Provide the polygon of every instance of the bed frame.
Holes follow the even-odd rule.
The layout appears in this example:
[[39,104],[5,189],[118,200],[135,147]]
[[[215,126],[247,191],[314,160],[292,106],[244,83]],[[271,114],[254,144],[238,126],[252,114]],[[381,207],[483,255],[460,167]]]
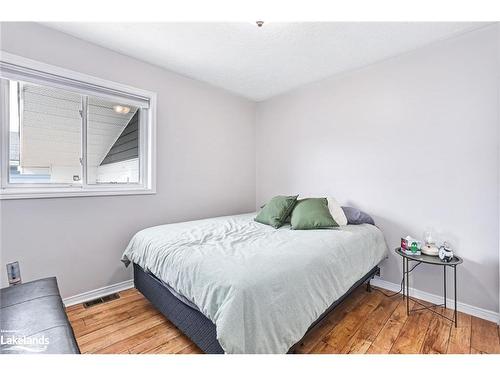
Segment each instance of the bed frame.
[[[164,286],[160,280],[150,273],[146,272],[138,265],[134,263],[134,283],[136,288],[170,321],[195,343],[200,349],[206,353],[213,354],[223,354],[224,352],[217,339],[216,334],[216,328],[215,324],[199,311],[187,305],[176,297]],[[380,268],[377,265],[359,280],[341,297],[336,301],[311,325],[302,339],[297,343],[291,347],[288,353],[295,353],[298,347],[301,346],[304,339],[310,332],[322,325],[326,320],[327,315],[333,310],[353,292],[358,287],[367,281],[367,290],[371,292],[370,280],[376,275],[380,275]]]

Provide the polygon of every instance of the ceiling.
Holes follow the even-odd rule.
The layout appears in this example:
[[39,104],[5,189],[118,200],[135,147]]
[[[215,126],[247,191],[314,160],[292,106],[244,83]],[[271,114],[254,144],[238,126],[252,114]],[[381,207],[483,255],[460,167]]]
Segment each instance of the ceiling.
[[198,80],[203,81],[256,101],[261,101],[304,84],[346,71],[361,67],[473,29],[483,27],[486,23],[435,22],[389,23],[324,22],[312,23],[265,23],[262,29],[251,23],[65,23],[43,23],[47,26],[119,52]]

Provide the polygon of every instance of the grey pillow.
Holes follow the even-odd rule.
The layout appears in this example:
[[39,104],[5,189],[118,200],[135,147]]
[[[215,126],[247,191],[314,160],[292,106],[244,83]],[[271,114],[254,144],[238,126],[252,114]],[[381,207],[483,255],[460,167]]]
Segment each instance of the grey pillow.
[[371,216],[360,210],[352,207],[345,207],[343,206],[342,208],[347,218],[348,224],[361,224],[365,223],[373,225],[375,225],[373,218]]

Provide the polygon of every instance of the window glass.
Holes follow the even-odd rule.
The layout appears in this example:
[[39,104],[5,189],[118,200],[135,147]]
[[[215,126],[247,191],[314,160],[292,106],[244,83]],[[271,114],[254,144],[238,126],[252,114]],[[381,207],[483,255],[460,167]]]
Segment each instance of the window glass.
[[82,99],[81,95],[58,89],[15,81],[9,81],[9,183],[81,184],[82,171],[81,160],[81,136],[82,122],[80,114]]
[[89,96],[88,100],[87,139],[87,184],[112,184],[139,183],[139,119],[140,109],[133,106]]
[[11,55],[1,56],[9,61],[0,60],[0,139],[2,158],[0,173],[0,199],[19,199],[26,198],[107,195],[155,194],[155,140],[156,94],[98,78],[88,76]]

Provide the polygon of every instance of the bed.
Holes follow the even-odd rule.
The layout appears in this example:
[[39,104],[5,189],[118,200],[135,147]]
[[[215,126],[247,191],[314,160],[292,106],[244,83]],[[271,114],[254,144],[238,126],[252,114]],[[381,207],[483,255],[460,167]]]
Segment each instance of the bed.
[[370,224],[349,225],[333,229],[295,231],[286,225],[278,229],[254,222],[255,213],[156,226],[142,230],[133,237],[121,258],[125,264],[134,263],[134,281],[137,288],[170,320],[207,353],[287,353],[332,309],[354,288],[374,275],[378,270],[378,264],[387,256],[387,247],[380,229]]

